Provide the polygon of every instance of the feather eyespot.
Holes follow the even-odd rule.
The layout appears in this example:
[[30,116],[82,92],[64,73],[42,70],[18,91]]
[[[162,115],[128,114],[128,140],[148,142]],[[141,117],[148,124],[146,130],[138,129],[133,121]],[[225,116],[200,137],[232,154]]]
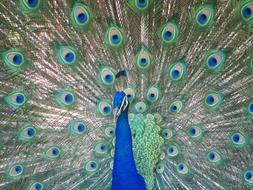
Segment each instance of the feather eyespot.
[[45,158],[49,160],[55,160],[59,158],[61,154],[61,151],[59,147],[53,146],[49,148],[45,151]]
[[159,174],[163,173],[165,169],[164,164],[163,162],[159,162],[156,167],[156,172]]
[[233,146],[237,148],[241,148],[245,147],[248,143],[248,139],[246,134],[243,132],[237,131],[239,132],[235,132],[231,133],[230,138],[230,140]]
[[2,54],[2,59],[4,63],[4,65],[5,65],[10,69],[14,71],[18,71],[19,70],[24,66],[25,62],[25,58],[23,54],[19,51],[12,49],[11,49],[7,51]]
[[112,127],[109,126],[105,128],[105,135],[110,138],[113,138],[115,135],[115,129],[116,128]]
[[241,6],[241,16],[244,21],[248,22],[252,22],[253,20],[253,2],[251,2],[253,1],[249,2]]
[[98,162],[94,160],[91,160],[86,163],[85,164],[85,171],[89,173],[92,173],[97,171],[99,167],[99,163]]
[[75,102],[75,98],[74,93],[69,90],[60,89],[55,93],[55,97],[57,104],[58,102],[58,105],[65,107],[67,107],[72,106]]
[[208,157],[208,161],[213,164],[216,165],[217,165],[221,164],[222,160],[222,156],[221,156],[220,152],[219,152],[215,150],[211,150],[210,152],[209,150],[207,157]]
[[180,113],[182,111],[183,107],[183,101],[179,100],[177,100],[172,103],[171,104],[169,108],[170,112],[173,113]]
[[27,13],[29,13],[39,8],[41,1],[39,0],[20,0],[20,4],[23,11]]
[[4,97],[5,102],[11,107],[15,109],[19,108],[23,106],[24,106],[27,101],[27,99],[26,95],[22,92],[13,92],[8,95]]
[[29,190],[43,190],[44,188],[43,184],[39,182],[33,182],[35,183],[31,184]]
[[243,176],[244,178],[244,180],[248,185],[253,186],[253,171],[248,171],[244,172]]
[[153,58],[150,52],[147,48],[143,47],[138,51],[138,52],[135,57],[135,60],[134,61],[138,69],[143,70],[141,71],[145,71],[147,70],[152,66],[153,62]]
[[73,64],[77,63],[76,58],[76,53],[75,49],[69,46],[61,46],[57,48],[57,53],[58,63],[60,64],[69,66],[70,65],[75,65]]
[[183,163],[179,163],[177,166],[177,171],[180,175],[185,176],[189,174],[189,168],[187,164]]
[[37,130],[32,125],[28,125],[24,127],[20,130],[19,135],[19,139],[25,142],[32,140],[36,136],[37,132]]
[[135,109],[138,113],[142,113],[146,111],[147,110],[147,106],[146,103],[141,101],[142,102],[137,102],[135,105]]
[[89,27],[92,21],[93,17],[92,10],[87,6],[82,3],[75,3],[73,7],[71,13],[71,20],[72,24],[75,28],[86,29]]
[[148,5],[148,0],[135,0],[135,3],[136,7],[141,8],[139,9],[143,9],[147,7]]
[[131,87],[127,87],[124,91],[127,97],[129,102],[133,101],[135,97],[135,88]]
[[174,23],[173,22],[169,22],[167,23],[163,26],[161,30],[160,37],[162,41],[163,44],[167,44],[168,45],[176,42],[178,38],[179,34],[179,30],[178,26]]
[[168,146],[167,149],[167,154],[169,158],[173,158],[178,156],[179,154],[179,149],[177,145],[176,144],[172,144]]
[[174,64],[169,67],[169,76],[170,80],[174,81],[178,81],[182,79],[185,76],[186,72],[186,67],[185,63],[181,62],[178,62]]
[[115,25],[113,25],[107,29],[105,38],[105,42],[108,46],[112,48],[117,49],[123,46],[125,39],[125,33],[123,29]]
[[104,142],[100,142],[96,144],[94,150],[95,150],[95,154],[98,156],[104,157],[104,156],[108,155],[110,151],[110,147],[108,143]]
[[115,71],[110,67],[106,67],[108,66],[101,68],[99,72],[99,79],[103,85],[107,86],[111,86],[115,84]]
[[110,103],[106,100],[102,100],[98,102],[97,106],[98,112],[104,116],[108,116],[111,115],[112,111],[112,107]]
[[69,132],[71,135],[80,136],[87,133],[88,131],[88,127],[84,124],[85,123],[79,120],[74,120],[70,121],[70,122],[67,127]]
[[22,165],[20,164],[14,164],[13,167],[12,165],[8,171],[8,176],[11,178],[15,178],[13,179],[20,178],[24,171],[24,169]]
[[253,102],[250,102],[247,107],[247,111],[250,116],[253,116]]
[[215,50],[213,51],[212,51],[207,54],[205,63],[206,67],[209,71],[216,72],[214,73],[221,71],[224,65],[226,57],[224,52],[223,51]]
[[188,128],[188,134],[191,139],[195,140],[199,140],[203,137],[204,133],[204,131],[202,127],[197,125],[194,125]]
[[205,27],[209,25],[213,22],[214,16],[214,8],[212,6],[208,5],[203,5],[205,6],[201,6],[197,11],[195,18],[197,25],[197,26],[201,27]]
[[134,12],[141,15],[142,14],[148,13],[146,12],[149,10],[151,3],[152,5],[153,0],[129,0],[128,3]]
[[223,95],[219,92],[215,91],[210,91],[206,93],[205,98],[205,104],[207,108],[211,110],[215,110],[219,108],[221,104],[223,99]]
[[171,139],[174,135],[174,130],[169,128],[167,129],[163,129],[161,134],[164,139],[166,140]]
[[160,92],[159,88],[154,86],[150,86],[147,91],[146,97],[148,101],[153,102],[157,101],[158,100],[160,96]]

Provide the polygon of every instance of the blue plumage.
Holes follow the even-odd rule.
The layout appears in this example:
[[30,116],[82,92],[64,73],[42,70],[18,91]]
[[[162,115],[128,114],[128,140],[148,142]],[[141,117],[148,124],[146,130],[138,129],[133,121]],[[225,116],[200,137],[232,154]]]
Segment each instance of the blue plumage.
[[[127,100],[125,92],[120,91],[115,94],[113,101],[113,106],[116,111],[117,118],[116,119],[116,140],[115,145],[114,162],[112,178],[112,190],[126,190],[130,189],[135,190],[144,190],[146,189],[144,180],[142,176],[138,173],[134,159],[133,152],[132,141],[132,137],[128,119],[128,105],[126,105]],[[125,104],[126,106],[124,110]]]

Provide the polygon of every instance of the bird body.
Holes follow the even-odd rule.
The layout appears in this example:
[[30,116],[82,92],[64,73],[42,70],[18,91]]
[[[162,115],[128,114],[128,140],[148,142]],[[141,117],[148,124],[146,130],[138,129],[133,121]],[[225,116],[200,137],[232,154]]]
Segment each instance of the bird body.
[[252,88],[253,76],[253,34],[253,0],[247,0],[80,0],[0,0],[0,190],[80,190],[109,190],[140,189],[155,190],[191,189],[198,190],[249,189],[253,188],[252,140],[253,106]]
[[[112,188],[113,190],[117,190],[120,189],[125,190],[129,189],[138,190],[145,190],[145,183],[143,178],[138,173],[134,159],[132,143],[132,137],[128,119],[128,107],[126,107],[120,114],[117,118],[116,123],[116,134],[115,132],[116,140],[115,144],[114,165],[113,169]],[[119,92],[119,96],[123,97],[124,98],[126,96],[124,92],[123,93]],[[115,98],[118,98],[116,93]]]

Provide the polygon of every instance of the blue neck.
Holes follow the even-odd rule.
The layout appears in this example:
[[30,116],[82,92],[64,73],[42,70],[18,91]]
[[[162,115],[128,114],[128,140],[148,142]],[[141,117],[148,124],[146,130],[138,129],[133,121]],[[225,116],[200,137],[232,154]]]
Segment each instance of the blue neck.
[[138,174],[135,163],[133,154],[132,143],[132,139],[131,132],[128,120],[128,109],[125,110],[125,111],[121,113],[117,119],[116,124],[116,139],[115,146],[114,163],[113,170],[112,189],[115,190],[146,190],[145,183],[142,177]]

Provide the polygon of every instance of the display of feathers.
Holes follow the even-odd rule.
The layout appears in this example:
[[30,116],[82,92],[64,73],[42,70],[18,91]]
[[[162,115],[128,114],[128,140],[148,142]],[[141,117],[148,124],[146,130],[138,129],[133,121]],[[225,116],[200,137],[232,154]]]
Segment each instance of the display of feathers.
[[144,178],[148,190],[199,189],[213,190],[224,189],[251,189],[253,185],[253,63],[253,0],[85,0],[81,1],[65,0],[0,0],[0,7],[0,190],[80,190],[104,190],[111,189],[115,136],[115,127],[112,105],[113,96],[117,90],[124,90],[130,103],[129,118],[132,135],[134,156],[138,171]]

